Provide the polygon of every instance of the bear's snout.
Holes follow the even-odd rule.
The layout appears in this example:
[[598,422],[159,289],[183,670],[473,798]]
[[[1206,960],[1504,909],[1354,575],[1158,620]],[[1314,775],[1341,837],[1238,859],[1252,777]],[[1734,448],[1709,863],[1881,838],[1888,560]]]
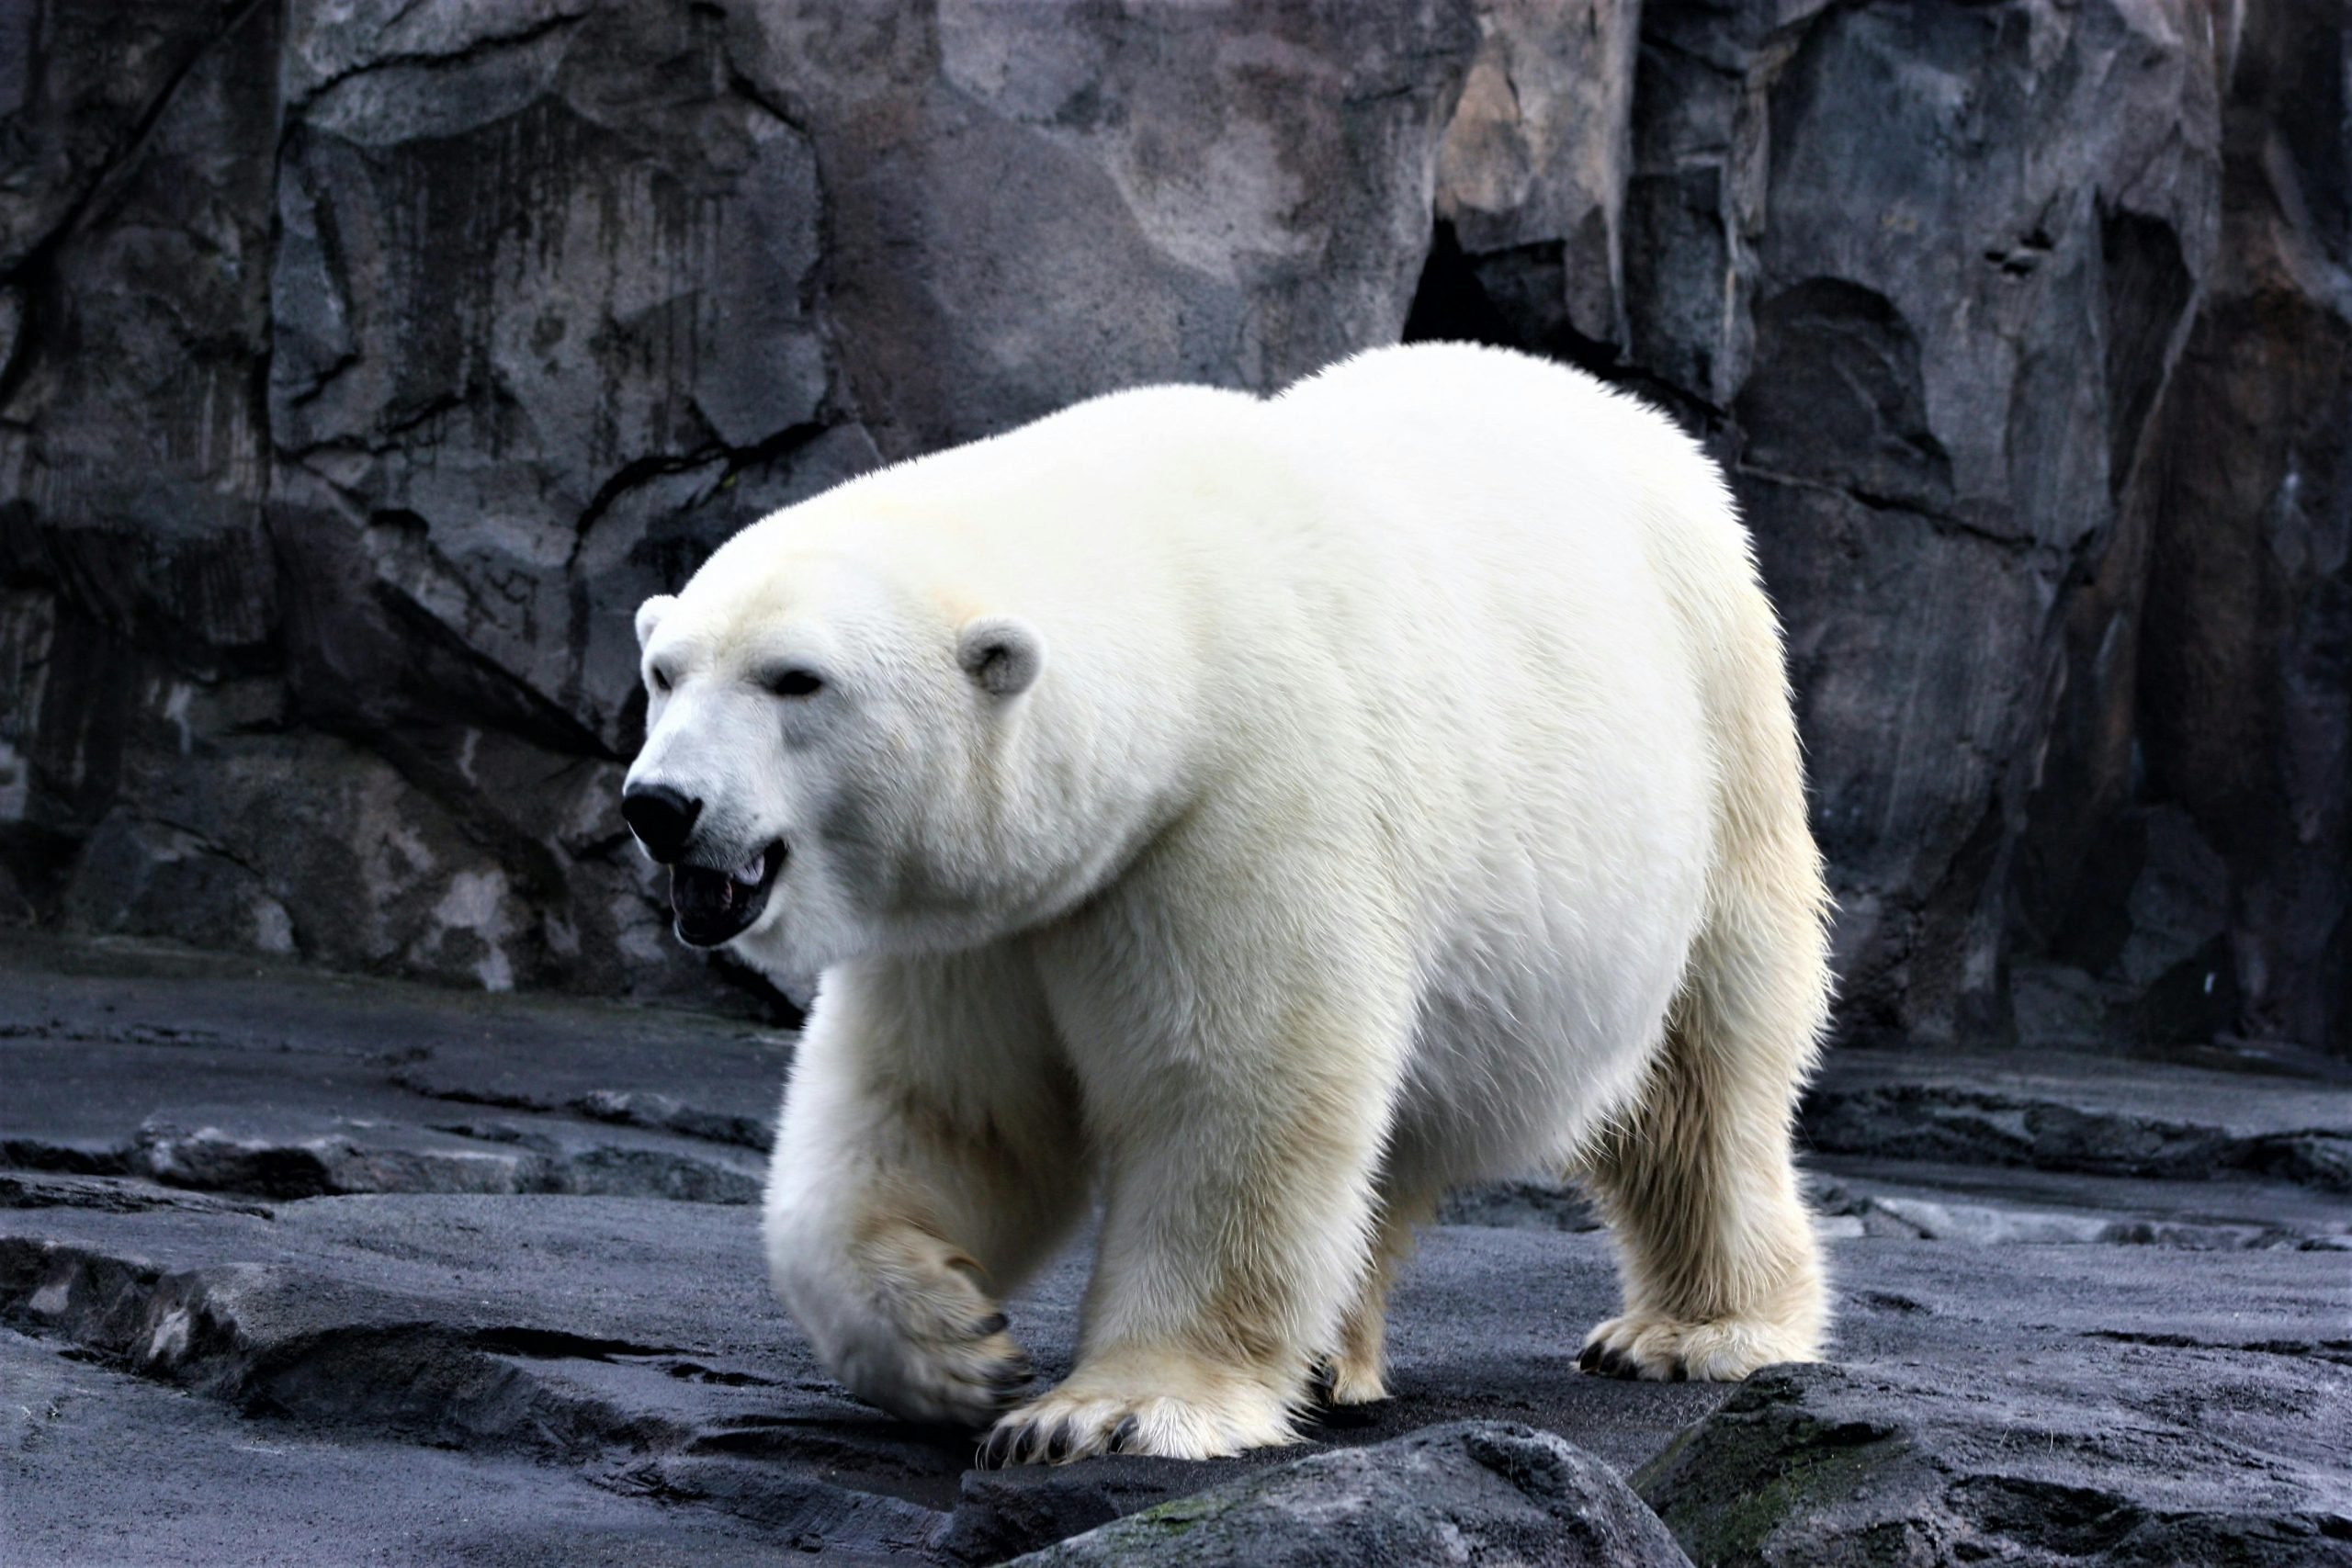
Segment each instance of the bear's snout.
[[626,789],[621,808],[626,822],[653,860],[665,865],[680,859],[704,805],[700,799],[691,799],[673,785],[651,784]]

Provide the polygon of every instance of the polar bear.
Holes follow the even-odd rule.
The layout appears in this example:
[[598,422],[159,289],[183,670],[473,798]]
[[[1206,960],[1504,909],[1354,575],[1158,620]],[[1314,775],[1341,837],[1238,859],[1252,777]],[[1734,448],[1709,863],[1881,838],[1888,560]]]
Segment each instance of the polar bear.
[[[639,616],[649,736],[627,779],[623,813],[655,860],[670,864],[678,933],[784,977],[821,976],[786,1089],[763,1213],[773,1284],[827,1365],[857,1395],[906,1417],[985,1428],[989,1464],[1125,1452],[1204,1458],[1287,1441],[1306,1402],[1384,1397],[1383,1306],[1393,1271],[1449,1184],[1534,1168],[1572,1170],[1594,1190],[1619,1245],[1624,1306],[1583,1343],[1582,1366],[1623,1377],[1727,1379],[1820,1351],[1824,1272],[1791,1160],[1791,1111],[1826,1021],[1826,894],[1806,810],[1778,626],[1718,471],[1664,416],[1572,369],[1494,349],[1422,344],[1363,354],[1271,398],[1184,386],[1121,391],[998,436],[869,474],[749,526]],[[1074,1371],[1041,1394],[1000,1304],[1099,1205],[1099,1241]]]

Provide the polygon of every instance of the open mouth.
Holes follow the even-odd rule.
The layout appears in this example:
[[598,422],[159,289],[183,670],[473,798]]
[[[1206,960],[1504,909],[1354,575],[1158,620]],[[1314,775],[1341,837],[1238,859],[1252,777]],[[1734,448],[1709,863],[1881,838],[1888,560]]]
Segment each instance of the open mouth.
[[775,880],[788,853],[782,841],[773,841],[739,865],[726,869],[679,863],[673,867],[672,899],[677,934],[688,945],[710,948],[724,943],[746,930],[763,912]]

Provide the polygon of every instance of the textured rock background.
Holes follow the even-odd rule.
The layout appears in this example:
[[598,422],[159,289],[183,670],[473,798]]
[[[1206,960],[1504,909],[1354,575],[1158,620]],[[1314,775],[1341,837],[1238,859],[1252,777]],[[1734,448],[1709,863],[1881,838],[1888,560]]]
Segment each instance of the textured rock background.
[[1385,3],[861,6],[597,0],[11,0],[0,5],[0,906],[10,921],[176,939],[473,983],[711,998],[713,980],[664,939],[658,886],[624,840],[612,801],[638,728],[628,615],[745,521],[875,463],[998,429],[1108,387],[1180,378],[1268,389],[1350,350],[1406,336],[1484,336],[1585,363],[1672,408],[1730,467],[1786,616],[1823,839],[1835,866],[1850,1034],[2113,1048],[2247,1037],[2345,1050],[2352,1005],[2352,17],[2337,0],[1388,0]]

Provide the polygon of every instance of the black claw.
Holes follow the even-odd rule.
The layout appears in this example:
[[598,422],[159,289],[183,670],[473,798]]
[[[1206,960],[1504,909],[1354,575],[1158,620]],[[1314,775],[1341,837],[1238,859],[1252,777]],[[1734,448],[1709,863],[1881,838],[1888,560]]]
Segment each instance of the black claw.
[[1308,1379],[1308,1392],[1317,1403],[1328,1404],[1331,1402],[1336,1385],[1336,1368],[1329,1362],[1317,1362],[1311,1371]]
[[1048,1463],[1058,1463],[1068,1457],[1076,1437],[1071,1422],[1065,1420],[1057,1425],[1046,1441],[1044,1457]]
[[1672,1363],[1668,1381],[1679,1382],[1689,1381],[1687,1364],[1679,1358]]
[[1601,1365],[1602,1356],[1602,1344],[1599,1341],[1595,1341],[1584,1347],[1577,1359],[1578,1369],[1586,1372],[1597,1372]]
[[1001,1310],[979,1321],[975,1326],[975,1337],[987,1337],[1004,1331],[1009,1325],[1009,1319]]
[[992,1431],[983,1446],[979,1457],[979,1468],[990,1470],[1002,1469],[1010,1462],[1016,1429],[1000,1427]]
[[1635,1375],[1637,1370],[1628,1358],[1614,1348],[1604,1344],[1594,1347],[1589,1353],[1592,1356],[1591,1364],[1586,1369],[1605,1376],[1623,1379]]
[[1119,1421],[1107,1438],[1106,1451],[1113,1454],[1124,1453],[1138,1433],[1137,1418],[1131,1414]]

